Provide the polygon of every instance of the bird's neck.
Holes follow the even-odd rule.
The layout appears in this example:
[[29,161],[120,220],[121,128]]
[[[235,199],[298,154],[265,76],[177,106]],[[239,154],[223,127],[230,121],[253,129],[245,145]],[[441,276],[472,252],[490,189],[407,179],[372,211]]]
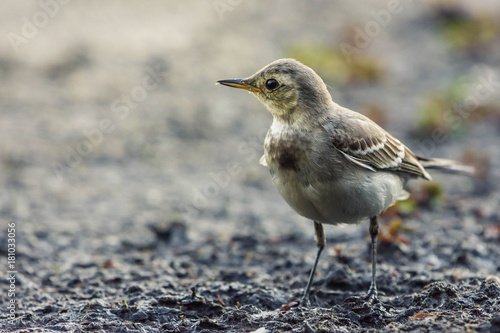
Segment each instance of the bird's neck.
[[273,116],[275,122],[291,127],[294,127],[298,129],[302,129],[313,128],[321,125],[334,109],[333,102],[319,103],[315,105],[298,105],[294,108],[290,109],[285,112],[274,112],[270,110]]

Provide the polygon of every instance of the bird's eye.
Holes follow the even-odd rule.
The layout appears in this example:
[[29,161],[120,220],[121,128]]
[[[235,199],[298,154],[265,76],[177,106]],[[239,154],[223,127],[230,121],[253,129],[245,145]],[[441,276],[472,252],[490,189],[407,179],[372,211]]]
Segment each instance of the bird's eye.
[[279,86],[279,84],[277,80],[273,79],[268,79],[265,84],[267,90],[271,91],[277,89]]

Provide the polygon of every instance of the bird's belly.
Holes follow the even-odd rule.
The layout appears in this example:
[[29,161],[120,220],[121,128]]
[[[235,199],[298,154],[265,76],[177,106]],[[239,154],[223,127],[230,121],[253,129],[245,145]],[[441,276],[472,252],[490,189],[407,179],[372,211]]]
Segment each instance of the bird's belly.
[[355,173],[353,179],[340,178],[336,180],[326,181],[305,181],[305,175],[300,175],[292,170],[276,170],[273,174],[273,182],[284,199],[298,214],[318,222],[329,224],[338,224],[347,223],[351,224],[360,223],[365,219],[378,215],[394,204],[401,196],[403,189],[403,184],[400,178],[390,173],[383,172],[363,173]]

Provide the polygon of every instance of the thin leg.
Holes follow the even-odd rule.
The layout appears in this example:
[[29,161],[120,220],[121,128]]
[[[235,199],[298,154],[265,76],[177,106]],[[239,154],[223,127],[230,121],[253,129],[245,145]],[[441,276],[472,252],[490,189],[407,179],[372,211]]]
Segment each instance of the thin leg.
[[378,217],[376,216],[370,219],[370,225],[369,230],[371,238],[371,250],[372,272],[372,279],[370,287],[368,293],[368,303],[374,303],[377,299],[376,275],[376,268],[377,246],[377,239],[379,230],[378,221]]
[[326,244],[326,239],[323,226],[322,224],[314,221],[315,233],[315,241],[318,248],[314,264],[309,277],[308,282],[306,286],[304,294],[299,304],[306,305],[309,303],[309,294],[311,286],[313,281],[316,268],[321,254]]

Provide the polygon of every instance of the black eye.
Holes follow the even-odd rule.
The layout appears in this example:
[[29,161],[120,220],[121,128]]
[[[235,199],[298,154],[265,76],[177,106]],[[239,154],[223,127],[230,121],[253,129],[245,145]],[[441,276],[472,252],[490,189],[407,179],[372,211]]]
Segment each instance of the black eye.
[[271,91],[277,89],[279,86],[279,84],[277,80],[273,79],[268,79],[265,85],[267,90]]

